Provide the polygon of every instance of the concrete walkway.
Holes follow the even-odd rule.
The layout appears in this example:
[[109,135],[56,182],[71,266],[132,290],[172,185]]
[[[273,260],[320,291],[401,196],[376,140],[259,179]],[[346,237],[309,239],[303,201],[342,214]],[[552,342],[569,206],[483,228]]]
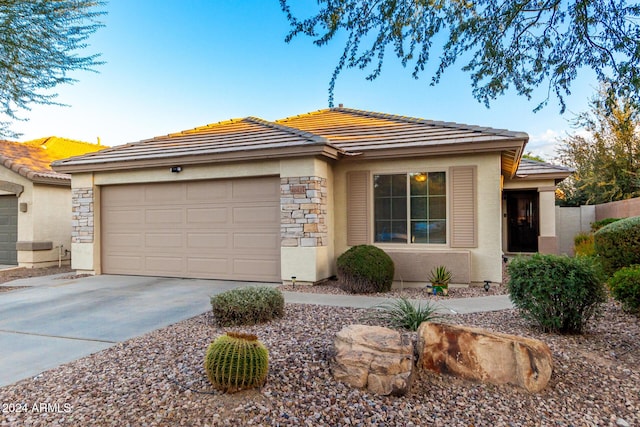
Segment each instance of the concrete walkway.
[[[107,275],[68,279],[68,274],[16,280],[0,286],[29,286],[23,289],[0,293],[0,386],[8,385],[25,378],[35,376],[44,371],[99,351],[126,340],[200,314],[210,309],[210,296],[238,287],[261,285],[256,283],[226,281]],[[369,308],[389,299],[371,297],[284,292],[286,302],[293,303]],[[444,312],[463,313],[509,309],[512,305],[507,296],[490,296],[480,298],[452,299],[440,304]]]

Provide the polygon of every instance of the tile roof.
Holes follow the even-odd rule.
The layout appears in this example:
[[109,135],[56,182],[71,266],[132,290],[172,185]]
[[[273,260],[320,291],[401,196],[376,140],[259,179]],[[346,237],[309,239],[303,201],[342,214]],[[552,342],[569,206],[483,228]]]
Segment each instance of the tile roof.
[[446,122],[442,122],[343,108],[332,108],[270,122],[252,117],[215,123],[193,129],[115,147],[98,152],[53,163],[55,169],[64,172],[87,171],[96,169],[113,170],[135,167],[165,166],[178,162],[182,164],[237,160],[259,159],[267,157],[280,158],[290,156],[315,154],[336,158],[342,156],[358,156],[364,158],[383,158],[432,154],[441,155],[469,152],[490,151],[502,153],[504,171],[510,175],[514,175],[521,153],[529,137],[526,133]]
[[429,154],[436,155],[445,155],[468,152],[501,152],[503,173],[509,177],[515,174],[522,151],[528,140],[527,133],[450,122],[436,121],[339,107],[322,110],[278,120],[277,123],[307,131],[324,136],[339,148],[353,155],[360,154],[368,158],[387,158],[400,155],[413,156]]
[[401,116],[344,108],[331,108],[278,120],[277,123],[303,130],[323,136],[345,151],[358,152],[390,148],[423,147],[432,147],[440,145],[452,145],[466,142],[472,143],[501,140],[529,139],[526,133],[446,122]]
[[525,158],[522,158],[521,162],[516,174],[516,178],[520,178],[525,179],[533,176],[536,178],[544,177],[551,178],[563,179],[572,174],[574,170],[570,168],[562,166],[550,164],[551,163],[537,161]]
[[23,144],[30,146],[37,147],[47,151],[54,160],[63,159],[101,150],[107,148],[106,146],[97,144],[57,137],[55,136],[51,136],[23,142]]
[[[70,185],[70,175],[54,171],[50,165],[53,161],[68,157],[66,153],[85,153],[103,148],[97,145],[55,137],[49,137],[23,143],[4,140],[0,140],[0,164],[18,174],[34,182],[41,183],[64,185]],[[55,147],[50,150],[50,146]]]
[[80,166],[84,165],[111,164],[116,168],[135,162],[153,161],[155,165],[174,164],[177,157],[183,161],[203,162],[202,156],[217,156],[219,160],[240,160],[257,156],[262,159],[264,155],[276,156],[276,151],[285,154],[307,153],[311,151],[322,151],[329,147],[329,152],[338,152],[327,139],[317,135],[253,117],[233,119],[196,128],[110,148],[99,152],[56,162],[53,166],[61,170],[68,165]]

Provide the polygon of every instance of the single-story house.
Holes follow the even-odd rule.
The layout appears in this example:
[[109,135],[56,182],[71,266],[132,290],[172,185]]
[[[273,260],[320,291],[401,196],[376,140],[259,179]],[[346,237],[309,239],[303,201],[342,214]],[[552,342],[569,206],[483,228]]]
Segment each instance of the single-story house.
[[23,143],[0,140],[0,210],[0,264],[30,267],[42,267],[56,265],[61,261],[69,265],[69,256],[71,248],[71,223],[70,219],[71,205],[71,176],[53,171],[49,165],[53,161],[105,148],[104,146],[55,137],[49,137]]
[[296,278],[297,282],[316,283],[336,274],[336,258],[354,244],[375,244],[391,255],[396,264],[396,280],[424,282],[431,267],[443,263],[453,270],[455,283],[501,282],[504,252],[556,252],[554,193],[556,183],[571,173],[568,169],[520,160],[529,137],[526,133],[420,119],[338,107],[270,122],[252,117],[221,122],[54,162],[55,171],[72,174],[73,211],[72,268],[99,274],[122,274],[280,282]]

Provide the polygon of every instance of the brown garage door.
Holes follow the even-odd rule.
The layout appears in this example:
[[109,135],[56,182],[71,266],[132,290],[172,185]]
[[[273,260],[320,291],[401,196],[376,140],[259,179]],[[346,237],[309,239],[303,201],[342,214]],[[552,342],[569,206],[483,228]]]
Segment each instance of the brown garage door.
[[102,269],[104,273],[196,278],[206,278],[279,282],[280,278],[280,187],[278,177],[261,177],[253,179],[214,180],[175,183],[140,184],[109,186],[101,188]]

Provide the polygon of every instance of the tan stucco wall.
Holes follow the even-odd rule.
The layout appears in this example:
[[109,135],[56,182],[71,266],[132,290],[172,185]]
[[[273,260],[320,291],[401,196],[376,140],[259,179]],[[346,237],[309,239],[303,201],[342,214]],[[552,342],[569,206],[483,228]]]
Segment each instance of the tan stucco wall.
[[[367,170],[373,174],[380,173],[396,173],[442,171],[449,172],[448,168],[452,166],[460,166],[477,165],[477,202],[478,246],[474,248],[455,248],[456,251],[467,250],[471,253],[471,271],[470,278],[472,282],[480,282],[487,280],[494,282],[502,282],[502,254],[501,193],[500,154],[489,153],[475,155],[438,157],[432,157],[419,159],[372,161],[343,161],[337,164],[334,170],[335,255],[338,256],[349,248],[346,242],[347,227],[346,220],[347,191],[346,186],[346,175],[348,171]],[[444,245],[399,244],[375,244],[383,249],[392,250],[404,250],[415,252],[441,251],[451,249],[448,243]],[[447,174],[448,195],[447,218],[450,218],[450,178]],[[448,234],[447,242],[450,242],[450,224],[447,224]],[[370,223],[373,224],[373,212],[370,212]],[[373,234],[369,238],[373,242]]]
[[333,253],[329,247],[297,247],[293,248],[287,247],[281,247],[281,254],[282,265],[281,269],[283,282],[290,282],[292,277],[296,276],[296,282],[300,284],[313,284],[329,277],[334,274],[333,272],[334,264]]
[[[107,172],[95,173],[94,184],[98,186],[131,183],[168,182],[188,181],[193,180],[259,176],[276,175],[280,174],[280,162],[276,160],[267,160],[259,162],[250,162],[238,164],[189,165],[184,167],[180,173],[172,173],[168,167],[139,170]],[[179,165],[179,161],[175,164]]]
[[[32,199],[27,212],[19,212],[19,241],[52,242],[54,249],[41,251],[18,251],[18,265],[41,267],[69,263],[71,246],[71,221],[70,217],[71,209],[71,193],[69,187],[64,187],[35,184],[33,188]],[[26,228],[21,222],[31,224]],[[21,230],[25,234],[20,234]]]

